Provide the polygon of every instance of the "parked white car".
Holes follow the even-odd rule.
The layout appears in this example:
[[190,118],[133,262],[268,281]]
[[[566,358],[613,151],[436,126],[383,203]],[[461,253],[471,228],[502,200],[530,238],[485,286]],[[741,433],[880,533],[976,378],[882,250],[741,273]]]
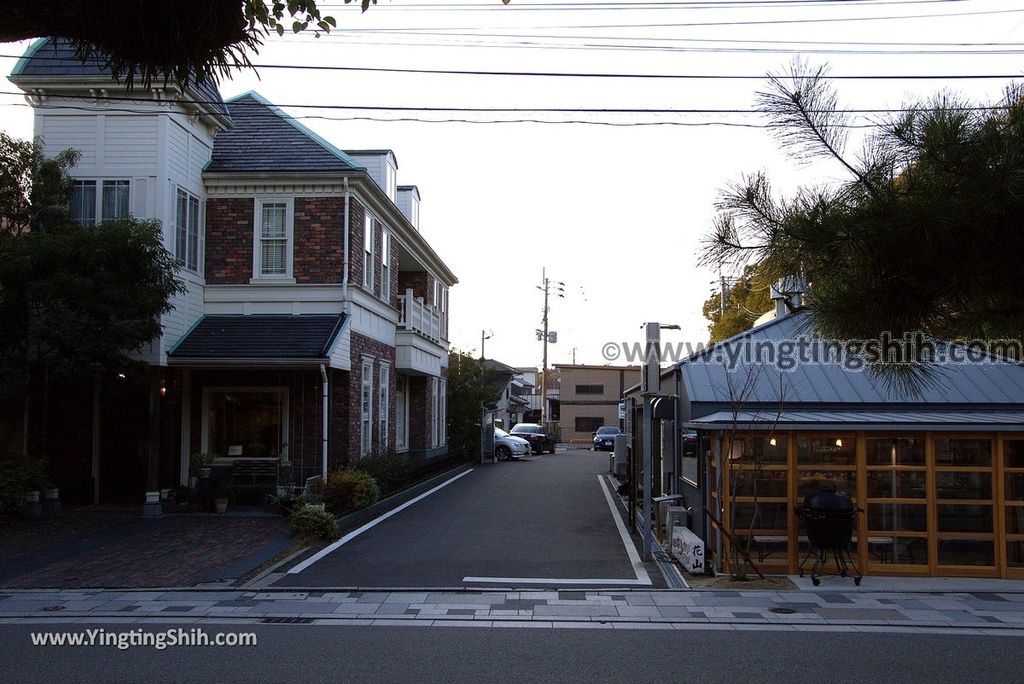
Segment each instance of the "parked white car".
[[530,443],[526,440],[509,434],[499,428],[495,428],[494,433],[495,455],[498,460],[502,461],[521,458],[530,454],[531,450]]

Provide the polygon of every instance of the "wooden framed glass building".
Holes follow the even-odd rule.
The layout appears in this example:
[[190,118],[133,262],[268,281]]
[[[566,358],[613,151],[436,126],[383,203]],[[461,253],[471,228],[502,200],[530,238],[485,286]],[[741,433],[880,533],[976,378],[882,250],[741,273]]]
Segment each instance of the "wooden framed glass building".
[[[851,554],[865,574],[1024,578],[1024,366],[946,343],[936,347],[940,357],[929,380],[912,393],[898,391],[867,371],[839,345],[831,345],[832,356],[825,356],[826,344],[815,335],[806,312],[796,312],[750,330],[680,362],[662,374],[660,393],[678,396],[673,417],[663,417],[655,427],[659,493],[682,493],[695,513],[693,527],[706,541],[709,560],[722,570],[731,564],[730,544],[711,518],[715,517],[764,572],[794,574],[809,549],[794,510],[807,495],[828,484],[850,495],[864,513],[858,516]],[[679,430],[698,431],[696,455],[676,447]],[[636,406],[641,399],[636,389],[626,392]],[[696,515],[704,507],[711,515]]]

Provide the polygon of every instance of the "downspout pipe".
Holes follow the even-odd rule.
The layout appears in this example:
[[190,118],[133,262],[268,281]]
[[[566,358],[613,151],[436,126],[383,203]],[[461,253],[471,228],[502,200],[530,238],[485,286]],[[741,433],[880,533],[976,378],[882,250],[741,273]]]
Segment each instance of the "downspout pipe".
[[343,292],[344,307],[348,309],[348,295],[350,251],[350,215],[351,211],[350,202],[351,198],[348,177],[343,177],[344,200],[345,207],[343,221],[343,251],[344,255],[343,274],[343,280],[342,284]]
[[320,364],[319,367],[322,383],[322,442],[322,473],[323,482],[326,484],[328,472],[328,389],[328,379],[325,364]]

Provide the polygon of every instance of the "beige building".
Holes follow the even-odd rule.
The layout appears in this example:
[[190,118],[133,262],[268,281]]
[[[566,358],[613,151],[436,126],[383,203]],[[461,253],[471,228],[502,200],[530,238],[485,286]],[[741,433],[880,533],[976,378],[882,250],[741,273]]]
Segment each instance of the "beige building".
[[555,368],[560,372],[560,423],[561,441],[591,444],[592,433],[602,426],[622,426],[618,409],[624,390],[640,382],[640,366],[582,365],[556,364]]

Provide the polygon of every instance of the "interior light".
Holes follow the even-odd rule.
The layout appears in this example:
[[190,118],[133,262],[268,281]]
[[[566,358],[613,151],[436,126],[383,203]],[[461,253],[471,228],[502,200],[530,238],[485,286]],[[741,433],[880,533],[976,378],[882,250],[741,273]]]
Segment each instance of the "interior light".
[[777,446],[777,442],[775,438],[774,437],[769,440],[770,447],[771,446]]
[[842,439],[836,439],[835,442],[835,446],[840,447],[844,446],[843,445]]
[[126,378],[126,374],[123,372],[119,372],[118,375],[119,378],[124,379]]

